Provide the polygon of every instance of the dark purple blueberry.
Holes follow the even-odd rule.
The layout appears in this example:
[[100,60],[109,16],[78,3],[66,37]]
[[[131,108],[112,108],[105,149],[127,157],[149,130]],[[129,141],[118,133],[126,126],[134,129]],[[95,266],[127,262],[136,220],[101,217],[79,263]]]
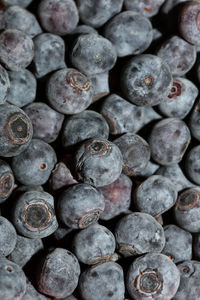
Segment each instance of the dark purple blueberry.
[[101,114],[91,110],[85,110],[85,111],[67,118],[65,122],[63,127],[62,138],[62,146],[66,148],[66,147],[73,146],[88,139],[97,138],[103,138],[107,139],[109,135],[109,127],[106,121]]
[[150,45],[152,41],[153,35],[153,31],[151,23],[147,18],[141,15],[131,11],[126,11],[119,14],[110,20],[106,25],[104,31],[104,36],[109,40],[110,40],[115,47],[117,52],[118,57],[122,57],[130,55],[134,55],[143,53]]
[[26,277],[24,273],[20,267],[16,264],[3,257],[0,256],[0,288],[0,299],[5,300],[21,300],[26,291]]
[[111,17],[120,12],[122,8],[123,0],[76,0],[78,9],[79,10],[80,18],[83,22],[84,23],[96,28],[100,27],[108,21]]
[[82,112],[84,110],[92,103],[93,91],[91,84],[87,77],[83,74],[75,69],[63,69],[56,72],[52,74],[48,82],[47,87],[47,97],[50,104],[54,109],[62,113],[67,114],[74,114]]
[[175,77],[173,80],[173,84],[170,92],[165,102],[164,102],[159,105],[159,109],[164,116],[178,118],[183,120],[190,111],[198,94],[198,90],[196,86],[194,85],[192,81],[188,80],[189,79]]
[[154,55],[148,54],[143,54],[131,58],[125,66],[121,75],[121,84],[122,90],[125,96],[134,104],[144,106],[144,105],[153,106],[159,104],[164,101],[168,95],[169,95],[172,83],[172,76],[168,66],[160,57]]
[[78,11],[75,2],[72,0],[42,0],[39,5],[38,10],[38,14],[41,24],[46,31],[60,35],[65,35],[71,33],[76,27],[78,23],[79,19]]
[[0,105],[5,103],[7,99],[10,88],[10,82],[8,74],[8,73],[0,64]]
[[14,188],[14,185],[15,181],[13,173],[11,168],[8,164],[8,163],[0,159],[0,204],[4,202],[11,194]]
[[109,220],[119,215],[124,212],[127,212],[130,206],[131,202],[132,183],[131,179],[127,176],[123,174],[121,174],[119,178],[117,180],[110,184],[99,188],[99,189],[103,195],[105,200],[105,208],[103,212],[100,217],[100,219],[105,220]]
[[32,38],[42,32],[41,28],[35,16],[27,10],[19,6],[9,6],[11,7],[7,8],[4,14],[5,22],[5,28],[8,29],[16,29],[21,31],[25,33],[31,37]]
[[171,165],[180,162],[190,142],[191,138],[190,132],[186,124],[181,120],[174,118],[166,118],[156,123],[151,132],[149,139],[149,146],[150,144],[152,158],[158,163],[162,165]]
[[168,300],[172,299],[175,295],[178,289],[180,281],[180,276],[179,271],[175,264],[165,255],[158,253],[150,253],[145,255],[134,260],[129,269],[126,280],[126,286],[131,297],[136,300],[150,299],[163,300]]
[[41,140],[37,139],[33,139],[28,147],[20,154],[16,156],[12,159],[12,168],[15,175],[18,181],[23,184],[32,186],[35,185],[42,185],[46,183],[57,161],[56,154],[53,148],[48,144]]
[[17,240],[17,236],[16,231],[13,225],[9,222],[10,221],[2,216],[0,216],[0,256],[7,256],[14,250]]
[[70,170],[69,169],[63,162],[58,162],[60,163],[56,164],[55,169],[52,171],[51,176],[49,180],[50,189],[54,191],[55,191],[61,188],[66,187],[73,184],[78,183],[73,177]]
[[150,214],[154,217],[156,217],[162,214],[171,208],[175,203],[177,199],[177,191],[175,186],[172,181],[165,177],[160,175],[153,175],[148,178],[143,182],[138,187],[135,193],[134,201],[139,211]]
[[186,172],[191,180],[198,185],[200,185],[200,145],[197,146],[192,148],[189,153],[188,153],[186,158],[185,165]]
[[26,281],[27,285],[26,287],[26,291],[24,295],[21,299],[21,300],[48,300],[49,298],[47,299],[46,296],[43,295],[38,292],[30,282],[27,278]]
[[7,7],[7,6],[11,6],[16,5],[23,7],[27,7],[33,0],[4,0],[0,1]]
[[65,249],[60,248],[56,248],[56,249],[46,256],[45,260],[41,265],[40,271],[37,276],[37,285],[40,292],[46,294],[51,297],[60,298],[66,297],[72,294],[78,284],[78,280],[80,273],[80,267],[77,258],[69,251]]
[[137,213],[132,213],[121,218],[117,224],[115,230],[115,236],[118,250],[122,255],[126,257],[131,256],[138,255],[151,252],[160,252],[164,249],[165,241],[164,231],[162,227],[152,216],[145,213],[135,212]]
[[115,48],[109,40],[97,34],[92,33],[88,34],[80,35],[76,41],[73,47],[71,54],[71,60],[74,67],[78,69],[85,74],[90,75],[106,72],[113,68],[116,62],[117,58],[117,54]]
[[95,265],[91,267],[82,273],[79,280],[79,289],[82,299],[87,300],[120,300],[124,299],[125,288],[124,283],[124,278],[123,271],[122,267],[118,264],[114,262],[106,262],[104,263]]
[[200,187],[195,187],[197,188],[193,188],[185,190],[179,195],[177,202],[175,206],[174,213],[177,224],[182,228],[192,233],[200,232]]
[[146,17],[151,17],[157,14],[161,6],[165,0],[124,0],[125,9],[128,10],[138,13]]
[[0,156],[8,157],[15,156],[19,154],[27,148],[31,141],[33,132],[32,125],[30,120],[23,110],[22,110],[16,106],[8,104],[2,104],[0,107]]
[[77,184],[67,188],[60,196],[58,200],[58,205],[57,207],[58,215],[64,224],[71,228],[78,228],[82,229],[87,227],[92,224],[97,222],[101,213],[103,212],[105,205],[104,198],[100,191],[88,184],[84,183],[82,184]]
[[66,68],[65,57],[65,45],[64,40],[60,37],[56,35],[48,33],[43,33],[34,38],[34,55],[33,62],[35,73],[36,78],[40,78],[53,71],[55,71],[59,69]]
[[110,92],[109,81],[109,72],[106,72],[97,74],[89,75],[88,74],[88,78],[91,82],[93,89],[93,98],[92,102],[94,102],[98,100],[103,97],[107,96]]
[[8,259],[17,264],[21,267],[23,268],[32,257],[34,255],[43,249],[43,244],[41,239],[37,238],[29,238],[18,235],[17,234],[16,244],[13,250],[10,254]]
[[150,159],[150,148],[147,142],[141,137],[140,136],[133,133],[127,133],[114,140],[114,142],[119,148],[122,154],[123,160],[123,171],[126,175],[131,176],[135,176],[140,172],[146,167],[148,162]]
[[122,155],[118,147],[113,143],[105,139],[99,138],[95,138],[86,141],[82,144],[76,153],[75,160],[75,166],[78,178],[80,180],[86,183],[88,183],[97,187],[108,185],[118,179],[121,173],[122,169],[122,164],[123,162]]
[[0,33],[0,60],[3,65],[8,69],[12,71],[18,71],[22,69],[27,67],[31,62],[34,56],[34,45],[32,40],[28,35],[23,32],[16,29],[7,29]]
[[172,75],[177,76],[182,76],[186,74],[192,67],[194,64],[196,60],[196,48],[192,45],[181,38],[177,36],[172,36],[172,37],[164,42],[161,46],[157,52],[157,54],[169,67],[172,74]]
[[176,264],[181,262],[185,260],[189,260],[192,259],[192,234],[182,229],[175,225],[171,224],[164,227],[165,237],[166,243],[165,241],[165,246],[162,252],[164,254],[171,258],[174,263]]
[[19,71],[9,71],[8,73],[11,85],[8,93],[7,100],[8,103],[15,105],[19,107],[22,107],[34,101],[36,96],[36,92],[37,84],[36,80],[34,76],[30,71],[26,69],[23,69]]
[[57,138],[60,132],[64,118],[64,116],[60,113],[54,110],[46,104],[41,102],[36,102],[38,103],[34,103],[30,104],[24,108],[25,113],[28,115],[32,123],[33,129],[33,138],[40,139],[46,142],[46,143],[50,143],[54,142]]
[[200,140],[200,99],[199,97],[192,111],[189,122],[189,128],[193,137],[195,137],[199,142]]
[[94,224],[84,229],[79,232],[75,234],[72,244],[74,254],[75,254],[79,261],[85,264],[92,265],[99,263],[106,262],[104,261],[109,261],[115,250],[115,238],[111,231],[105,227],[98,224]]
[[34,191],[30,191],[23,194],[15,201],[14,206],[12,210],[12,220],[15,227],[18,233],[26,237],[33,238],[43,238],[50,235],[57,229],[58,225],[55,214],[54,207],[54,198],[49,194],[45,192]]

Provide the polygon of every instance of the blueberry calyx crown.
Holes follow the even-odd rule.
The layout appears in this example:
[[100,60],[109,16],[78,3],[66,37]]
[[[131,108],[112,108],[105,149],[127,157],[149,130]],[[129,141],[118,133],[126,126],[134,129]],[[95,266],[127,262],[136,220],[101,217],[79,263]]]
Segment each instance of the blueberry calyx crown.
[[141,294],[146,295],[146,296],[150,295],[152,296],[157,294],[157,295],[161,293],[163,286],[163,280],[161,275],[158,271],[157,269],[147,269],[145,270],[140,272],[140,273],[136,278],[134,282],[135,287],[138,293]]
[[90,89],[90,83],[86,76],[81,73],[77,71],[69,71],[67,75],[67,82],[73,87],[78,90],[82,91],[86,91]]

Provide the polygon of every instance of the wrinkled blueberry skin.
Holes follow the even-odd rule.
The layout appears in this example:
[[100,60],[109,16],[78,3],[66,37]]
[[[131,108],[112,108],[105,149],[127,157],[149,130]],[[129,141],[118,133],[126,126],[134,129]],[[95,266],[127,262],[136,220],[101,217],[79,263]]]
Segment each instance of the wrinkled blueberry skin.
[[200,140],[200,99],[198,99],[192,111],[189,122],[189,128],[193,137],[195,137],[199,142]]
[[113,143],[105,139],[99,138],[91,139],[83,143],[82,144],[76,153],[75,158],[75,166],[78,178],[80,180],[86,183],[99,187],[107,185],[113,182],[118,179],[121,173],[123,160],[122,155],[118,147]]
[[130,10],[145,16],[146,17],[151,17],[157,14],[161,6],[165,0],[148,0],[150,1],[142,0],[124,0],[125,9],[128,10]]
[[14,204],[14,208],[12,212],[12,221],[18,233],[26,237],[33,238],[43,238],[48,236],[54,232],[57,229],[58,225],[55,214],[54,207],[54,201],[53,197],[49,194],[45,192],[34,191],[30,191],[23,194],[16,200]]
[[97,28],[105,24],[111,17],[120,12],[122,8],[123,0],[107,0],[109,1],[101,0],[77,0],[77,5],[82,22],[95,28]]
[[131,297],[136,300],[150,299],[161,300],[168,300],[172,299],[175,295],[179,286],[180,280],[180,276],[179,271],[175,264],[165,255],[158,253],[149,253],[134,260],[129,269],[126,280],[126,286],[128,290]]
[[130,176],[134,176],[145,168],[147,164],[150,159],[150,148],[147,142],[141,137],[140,136],[133,133],[127,133],[114,140],[114,142],[119,148],[122,154],[123,160],[123,171],[126,175]]
[[125,212],[129,209],[131,201],[132,183],[131,179],[127,176],[125,174],[121,174],[119,178],[117,180],[110,184],[103,187],[100,187],[99,189],[103,195],[105,200],[105,208],[103,212],[100,217],[100,219],[105,220],[109,220],[121,214],[121,213]]
[[8,93],[7,100],[9,103],[17,106],[21,108],[22,107],[29,104],[35,100],[36,94],[37,83],[35,78],[33,74],[28,70],[26,69],[22,69],[22,70],[15,72],[17,71],[9,71],[8,73],[11,85]]
[[14,71],[18,71],[22,69],[27,67],[31,62],[33,58],[34,54],[34,45],[32,40],[28,35],[23,32],[16,29],[7,29],[0,33],[0,60],[3,65],[9,70]]
[[66,147],[73,146],[88,139],[91,139],[96,137],[100,138],[104,138],[107,139],[109,135],[109,127],[106,121],[102,115],[94,111],[90,110],[85,110],[85,111],[67,118],[65,122],[63,127],[62,138],[62,146],[66,148]]
[[185,169],[189,177],[192,181],[198,185],[200,185],[200,158],[200,145],[197,146],[192,148],[188,154],[187,155],[185,163]]
[[8,6],[17,5],[25,8],[26,7],[33,1],[31,0],[2,0],[2,2],[6,7]]
[[43,244],[41,239],[33,238],[29,238],[18,235],[17,236],[16,243],[15,247],[9,256],[9,260],[17,264],[21,267],[23,268],[26,264],[31,258],[34,255],[43,249]]
[[0,204],[4,202],[11,194],[14,188],[14,185],[15,181],[13,173],[11,168],[8,164],[8,163],[0,159]]
[[193,300],[197,300],[199,299],[200,291],[199,281],[200,271],[200,263],[199,261],[191,260],[187,260],[182,263],[178,265],[178,267],[180,274],[180,284],[177,292],[173,299],[176,300],[189,299]]
[[16,29],[21,31],[25,33],[31,37],[32,38],[42,32],[42,30],[35,16],[27,10],[19,6],[9,6],[11,7],[7,8],[4,14],[5,22],[5,28],[8,29]]
[[78,23],[79,19],[78,11],[75,2],[72,0],[42,0],[39,5],[38,8],[38,14],[40,22],[44,29],[49,32],[59,35],[65,35],[71,33],[76,27]]
[[137,213],[132,213],[121,218],[117,224],[115,230],[115,236],[118,250],[122,255],[126,257],[131,256],[138,255],[150,252],[161,252],[165,244],[165,240],[164,231],[162,227],[152,216],[145,213],[135,212]]
[[168,117],[172,117],[182,119],[184,119],[188,113],[189,113],[193,106],[195,100],[198,94],[198,90],[196,86],[190,80],[183,78],[175,77],[173,80],[173,85],[171,89],[171,91],[167,98],[165,102],[164,102],[159,105],[159,109],[164,116]]
[[37,291],[36,290],[27,278],[26,280],[26,291],[24,295],[21,300],[47,300],[46,296],[45,296],[41,294]]
[[8,72],[3,68],[4,67],[0,65],[0,104],[4,104],[6,102],[7,98],[10,88],[10,82],[8,74]]
[[[56,35],[49,33],[43,33],[34,38],[34,55],[33,62],[35,73],[36,78],[40,78],[53,71],[64,68],[66,67],[65,58],[65,45],[64,40],[60,37]],[[51,59],[48,58],[51,57]]]
[[192,187],[195,185],[187,179],[183,172],[178,164],[172,164],[174,165],[166,166],[162,166],[156,171],[156,175],[161,175],[171,180],[175,186],[177,191],[178,192],[179,192],[187,188]]
[[28,115],[32,123],[33,129],[33,138],[40,139],[46,142],[46,143],[50,143],[54,142],[57,138],[61,129],[64,118],[64,116],[60,113],[54,110],[46,104],[41,102],[36,102],[38,103],[33,103],[29,105],[24,108],[25,113]]
[[177,191],[175,186],[172,181],[165,177],[160,175],[153,175],[140,184],[135,193],[134,201],[139,211],[149,214],[156,217],[162,214],[171,208],[175,203],[177,199]]
[[74,67],[78,69],[85,74],[90,75],[107,72],[112,69],[116,62],[117,58],[117,54],[115,48],[109,40],[99,35],[93,33],[89,34],[80,35],[76,41],[71,53],[71,60]]
[[58,162],[60,163],[56,164],[55,169],[53,170],[49,179],[49,185],[51,190],[55,191],[64,187],[66,187],[73,184],[78,183],[73,177],[70,170],[69,169],[63,162]]
[[57,248],[53,251],[47,255],[43,263],[42,263],[40,271],[38,275],[37,281],[37,285],[40,292],[46,294],[51,297],[60,298],[66,297],[72,294],[76,287],[78,283],[78,279],[80,274],[80,267],[77,258],[69,251],[61,248]]
[[117,52],[118,57],[122,57],[130,55],[134,55],[143,53],[150,45],[152,41],[153,37],[153,31],[151,23],[147,18],[134,12],[126,11],[119,14],[110,20],[106,25],[104,29],[104,36],[109,40],[110,40],[115,47]]
[[144,126],[154,120],[162,118],[159,114],[154,111],[152,107],[139,107],[127,101],[123,98],[116,94],[111,94],[105,99],[101,107],[101,113],[104,117],[109,125],[110,133],[114,135],[119,134],[126,133],[130,132],[135,133],[141,129]]
[[74,253],[80,262],[91,265],[101,262],[108,261],[115,250],[115,238],[111,231],[105,227],[98,224],[94,224],[84,229],[76,234],[75,234],[72,245]]
[[93,98],[92,102],[94,102],[102,98],[103,97],[107,96],[110,92],[109,81],[109,72],[106,72],[97,74],[89,75],[88,74],[88,78],[91,82],[93,89]]
[[62,69],[52,74],[47,84],[47,97],[50,104],[54,109],[61,113],[66,114],[74,114],[79,113],[85,110],[92,102],[93,93],[93,89],[91,83],[86,76],[75,69]]
[[0,256],[2,255],[7,256],[12,252],[15,247],[17,239],[17,236],[16,231],[13,225],[5,218],[1,216],[0,217]]
[[66,225],[71,228],[79,229],[85,228],[90,225],[98,221],[99,215],[103,212],[105,205],[104,198],[102,194],[95,188],[88,184],[84,183],[82,184],[77,184],[66,189],[60,196],[58,200],[57,209],[58,215],[62,222]]
[[41,140],[37,139],[33,139],[27,149],[12,159],[12,168],[14,173],[16,177],[22,184],[27,185],[42,185],[46,183],[57,161],[56,154],[53,148],[48,144]]
[[24,273],[20,267],[16,264],[10,261],[3,257],[0,257],[0,266],[1,264],[0,273],[0,287],[1,285],[0,294],[0,299],[7,300],[21,300],[26,290],[26,278]]
[[114,300],[120,300],[124,299],[125,288],[124,283],[124,279],[122,267],[118,264],[114,262],[107,262],[100,264],[95,265],[97,266],[92,266],[81,274],[79,282],[79,288],[82,299],[87,300],[109,300],[107,299]]
[[0,107],[0,156],[7,157],[12,157],[18,155],[28,147],[31,141],[33,133],[32,125],[30,120],[23,110],[22,110],[16,106],[8,104],[2,104]]
[[192,67],[194,64],[196,60],[196,48],[192,45],[181,38],[177,36],[172,36],[172,37],[164,42],[161,46],[157,53],[158,56],[168,65],[173,76],[182,76],[186,74]]
[[200,232],[200,187],[195,187],[197,188],[193,188],[185,190],[180,194],[176,203],[174,210],[174,214],[176,222],[180,227],[192,233],[196,233]]
[[141,54],[130,59],[123,69],[121,76],[121,85],[122,91],[127,99],[133,103],[137,105],[142,106],[146,105],[149,106],[153,106],[161,103],[166,100],[166,98],[170,92],[171,87],[172,83],[172,76],[168,66],[162,59],[157,56],[149,54]]
[[156,123],[151,132],[149,138],[149,146],[150,144],[152,158],[159,164],[168,166],[180,162],[190,142],[191,138],[190,132],[188,128],[185,123],[181,120],[174,118],[166,118]]
[[165,241],[165,246],[162,252],[164,254],[170,257],[175,264],[179,263],[185,260],[189,260],[192,259],[192,237],[191,233],[188,232],[175,225],[171,224],[164,227],[165,237],[166,243]]

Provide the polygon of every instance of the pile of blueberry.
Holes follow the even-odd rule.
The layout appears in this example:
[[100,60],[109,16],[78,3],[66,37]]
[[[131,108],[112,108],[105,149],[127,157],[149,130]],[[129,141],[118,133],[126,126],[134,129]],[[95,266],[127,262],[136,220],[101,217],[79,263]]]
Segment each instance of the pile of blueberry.
[[200,0],[0,0],[0,300],[171,300],[200,300],[200,99],[197,94],[200,81]]

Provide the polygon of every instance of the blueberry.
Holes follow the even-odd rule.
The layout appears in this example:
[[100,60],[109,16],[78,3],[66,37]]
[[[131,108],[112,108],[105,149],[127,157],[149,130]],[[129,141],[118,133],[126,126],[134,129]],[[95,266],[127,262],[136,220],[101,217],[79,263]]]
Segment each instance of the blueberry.
[[200,99],[199,97],[192,111],[189,122],[189,128],[193,137],[195,137],[199,142],[200,140]]
[[33,238],[42,238],[50,235],[57,229],[58,225],[55,214],[54,207],[54,201],[53,197],[49,194],[45,192],[34,191],[30,191],[23,194],[15,201],[14,206],[12,212],[12,220],[18,233],[26,237]]
[[84,183],[82,184],[77,184],[73,186],[69,187],[61,194],[58,200],[58,208],[57,206],[58,215],[64,224],[71,228],[81,228],[79,229],[85,228],[94,223],[98,221],[100,215],[103,211],[105,206],[104,198],[102,194],[95,188],[88,184]]
[[54,191],[55,191],[61,188],[66,187],[73,184],[77,183],[77,182],[73,177],[70,170],[69,169],[63,162],[58,162],[60,163],[56,164],[55,168],[52,172],[50,179],[49,177],[49,182],[50,188]]
[[19,71],[9,71],[8,73],[11,85],[8,93],[7,100],[8,103],[15,105],[19,107],[22,107],[28,104],[29,104],[35,100],[36,94],[37,83],[35,77],[30,71],[26,69],[23,69]]
[[37,238],[29,238],[18,235],[17,236],[16,243],[15,247],[9,256],[9,260],[17,264],[21,267],[23,268],[30,260],[32,257],[34,255],[43,249],[43,244],[41,239]]
[[82,112],[84,110],[92,103],[93,91],[91,84],[87,77],[83,74],[75,69],[62,69],[52,74],[48,82],[47,87],[47,97],[50,104],[54,109],[62,113],[67,114],[74,114]]
[[2,104],[0,107],[0,155],[6,157],[15,156],[19,154],[27,148],[31,141],[33,132],[31,122],[27,115],[21,109],[16,106],[8,104]]
[[63,127],[62,138],[62,146],[65,147],[73,146],[88,139],[91,139],[96,137],[100,138],[104,138],[107,139],[109,135],[109,128],[107,123],[103,117],[103,116],[96,112],[91,110],[85,110],[85,111],[67,118],[65,122]]
[[78,279],[80,274],[80,267],[77,258],[69,251],[61,248],[57,248],[45,257],[44,261],[41,266],[40,272],[38,272],[37,281],[37,285],[40,292],[48,295],[49,296],[57,298],[61,298],[69,296],[75,289],[78,283]]
[[7,98],[10,88],[10,82],[8,74],[8,73],[0,64],[0,104],[4,104],[6,102]]
[[164,42],[161,46],[157,52],[157,55],[169,66],[171,73],[175,76],[182,76],[184,75],[191,69],[195,62],[196,58],[196,51],[195,47],[181,38],[177,36],[172,36],[172,37]]
[[162,59],[157,56],[149,54],[141,54],[130,59],[125,66],[121,75],[121,85],[122,91],[129,101],[130,100],[133,104],[144,106],[144,105],[153,106],[159,104],[164,101],[168,95],[169,95],[172,83],[172,76],[168,66]]
[[150,134],[149,139],[149,146],[150,144],[152,158],[158,163],[162,165],[171,165],[180,162],[190,142],[191,138],[190,132],[186,124],[181,120],[174,118],[166,118],[156,123],[153,128]]
[[165,240],[164,231],[162,227],[152,216],[145,213],[135,212],[137,213],[132,213],[121,218],[117,224],[115,230],[115,236],[118,250],[122,255],[126,257],[131,256],[138,255],[150,252],[161,252],[165,244]]
[[26,283],[27,283],[26,287],[26,291],[24,295],[21,299],[22,300],[47,300],[46,296],[43,295],[38,292],[30,282],[27,278]]
[[64,118],[64,116],[60,113],[54,110],[46,104],[41,102],[36,102],[38,103],[34,103],[30,104],[24,108],[25,113],[28,115],[32,123],[33,129],[33,138],[40,139],[46,142],[46,143],[50,143],[54,142],[57,138],[61,129]]
[[98,224],[94,224],[84,229],[76,234],[75,235],[73,241],[73,251],[76,256],[80,262],[91,265],[110,260],[111,255],[115,252],[115,238],[110,230],[103,226]]
[[147,164],[150,159],[150,148],[147,142],[141,137],[140,136],[133,133],[127,133],[114,140],[114,142],[119,148],[122,154],[123,160],[123,171],[126,175],[133,176],[137,175],[137,174],[145,168]]
[[9,6],[11,7],[7,8],[4,14],[5,22],[5,28],[8,29],[16,29],[21,31],[25,33],[31,37],[32,38],[42,32],[41,28],[35,16],[27,10],[19,6]]
[[156,253],[150,253],[136,259],[131,265],[128,272],[126,280],[126,285],[130,295],[133,299],[137,300],[141,300],[145,299],[150,298],[158,300],[168,300],[172,299],[175,295],[178,289],[180,281],[180,275],[178,269],[174,263],[166,256],[162,254]]
[[0,204],[4,202],[11,194],[14,188],[15,179],[14,178],[12,170],[8,164],[8,163],[0,159]]
[[94,102],[102,98],[103,97],[107,96],[110,92],[109,81],[109,72],[105,72],[103,73],[88,75],[88,78],[91,82],[93,89],[93,98],[92,102]]
[[115,49],[111,42],[107,39],[97,34],[92,33],[88,34],[80,35],[76,41],[75,45],[73,47],[71,54],[71,60],[73,65],[82,72],[88,75],[91,75],[106,72],[113,68],[116,62],[117,58],[117,54]]
[[188,175],[191,180],[198,185],[200,184],[200,159],[199,161],[200,155],[200,145],[193,147],[187,155],[185,163],[185,168]]
[[105,220],[109,220],[119,215],[124,212],[125,212],[129,209],[131,202],[132,182],[129,177],[124,174],[121,174],[119,178],[112,183],[103,187],[100,187],[99,189],[103,195],[105,200],[105,208],[103,212],[100,217],[100,219]]
[[147,17],[151,17],[157,14],[161,6],[165,0],[147,0],[149,1],[143,0],[124,0],[124,3],[126,10],[130,10],[145,16]]
[[147,18],[141,15],[134,12],[129,11],[125,11],[112,18],[106,25],[104,31],[104,36],[109,40],[110,40],[115,47],[117,52],[118,57],[122,57],[130,55],[134,55],[143,53],[150,45],[152,41],[153,35],[153,31],[151,23]]
[[97,28],[101,26],[107,22],[111,17],[120,12],[122,8],[123,0],[78,0],[77,2],[77,6],[79,11],[80,17],[83,22],[84,23],[89,25],[95,28]]
[[9,220],[1,216],[0,217],[0,256],[2,255],[7,256],[12,252],[15,247],[17,240],[17,236],[16,231],[14,227],[9,221]]
[[18,71],[22,69],[27,67],[31,62],[33,58],[34,54],[34,45],[32,40],[28,35],[23,32],[16,29],[7,29],[0,33],[0,60],[3,65],[8,69],[12,71]]
[[121,266],[114,262],[106,262],[104,263],[95,265],[83,272],[80,277],[79,284],[79,288],[82,299],[87,300],[109,300],[107,299],[114,300],[120,300],[124,299],[124,295],[125,291],[124,282],[123,270]]
[[2,0],[2,2],[5,6],[9,6],[16,5],[23,7],[27,7],[33,0]]
[[88,183],[98,187],[107,185],[115,181],[120,176],[122,169],[122,155],[119,149],[116,145],[109,141],[105,139],[99,138],[96,138],[85,141],[80,147],[76,153],[75,160],[76,171],[78,176],[78,179],[86,183]]
[[[35,73],[36,78],[40,78],[53,71],[66,67],[65,58],[65,45],[64,40],[60,37],[56,35],[48,33],[43,33],[34,38],[34,55],[33,62]],[[51,59],[48,58],[51,57]]]
[[76,27],[78,23],[79,19],[78,11],[75,2],[72,0],[42,0],[39,5],[38,10],[38,15],[41,23],[43,27],[46,31],[60,35],[65,35],[71,33]]
[[55,151],[50,145],[41,140],[33,139],[27,149],[12,159],[12,168],[14,173],[16,177],[22,184],[27,185],[42,185],[46,183],[55,165],[57,160]]
[[21,300],[26,290],[26,278],[24,273],[20,267],[16,264],[10,261],[3,257],[0,257],[0,267],[1,265],[0,272],[0,287],[1,285],[0,294],[0,299],[5,300]]

